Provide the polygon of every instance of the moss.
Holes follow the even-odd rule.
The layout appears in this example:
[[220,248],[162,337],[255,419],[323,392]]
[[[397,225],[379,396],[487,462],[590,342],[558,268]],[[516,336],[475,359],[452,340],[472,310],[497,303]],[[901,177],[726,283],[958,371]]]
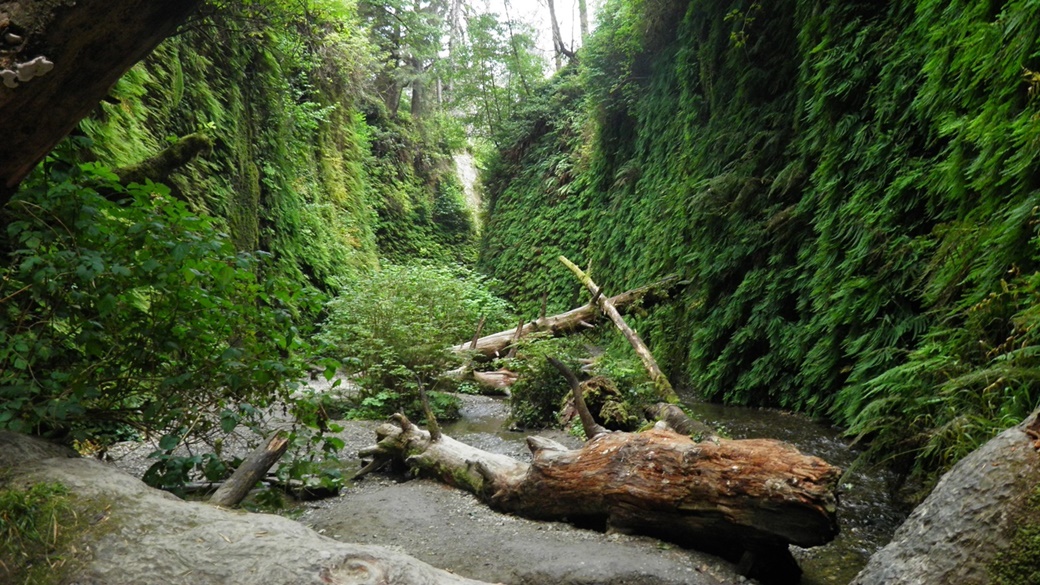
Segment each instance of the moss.
[[109,504],[105,502],[87,501],[71,493],[61,483],[37,483],[22,489],[11,487],[0,490],[0,581],[30,585],[56,584],[66,582],[67,577],[89,560],[87,543],[95,541],[112,527],[104,525]]
[[1029,499],[1016,515],[1019,519],[1008,547],[998,553],[990,567],[992,582],[996,585],[1020,585],[1026,583],[1040,583],[1040,486],[1037,486]]

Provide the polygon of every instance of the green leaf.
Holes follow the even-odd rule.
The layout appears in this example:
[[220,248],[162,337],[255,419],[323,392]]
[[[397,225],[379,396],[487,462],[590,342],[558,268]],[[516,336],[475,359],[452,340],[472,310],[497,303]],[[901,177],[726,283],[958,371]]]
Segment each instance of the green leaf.
[[164,451],[171,451],[177,448],[180,442],[180,436],[176,434],[167,434],[162,437],[159,442],[159,448]]

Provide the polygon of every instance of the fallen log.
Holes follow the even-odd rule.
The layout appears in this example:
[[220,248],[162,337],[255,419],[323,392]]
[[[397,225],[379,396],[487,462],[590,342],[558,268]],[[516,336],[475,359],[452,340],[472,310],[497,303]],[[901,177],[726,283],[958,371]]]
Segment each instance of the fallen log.
[[647,534],[740,560],[745,553],[790,559],[787,544],[809,547],[827,543],[837,534],[835,490],[840,470],[783,442],[763,439],[694,442],[690,437],[661,428],[639,433],[601,432],[576,451],[550,440],[532,436],[527,441],[534,458],[530,465],[502,455],[482,451],[443,435],[436,441],[402,415],[377,429],[377,443],[360,454],[380,461],[395,460],[413,470],[475,494],[494,509],[536,519],[573,521],[619,531]]
[[[538,332],[546,332],[554,336],[560,336],[586,329],[601,318],[596,305],[589,304],[563,313],[547,317],[543,315],[537,319],[526,323],[521,328],[513,328],[479,338],[475,343],[468,341],[452,347],[452,352],[461,353],[473,350],[477,356],[489,359],[504,356],[517,337],[527,337]],[[621,313],[637,306],[647,307],[667,299],[672,291],[683,283],[677,276],[670,276],[658,282],[622,293],[608,299]]]
[[208,502],[213,505],[230,508],[239,504],[256,484],[266,475],[268,470],[278,461],[288,448],[289,442],[288,438],[284,432],[278,432],[265,443],[252,452],[239,466],[229,479],[219,487]]

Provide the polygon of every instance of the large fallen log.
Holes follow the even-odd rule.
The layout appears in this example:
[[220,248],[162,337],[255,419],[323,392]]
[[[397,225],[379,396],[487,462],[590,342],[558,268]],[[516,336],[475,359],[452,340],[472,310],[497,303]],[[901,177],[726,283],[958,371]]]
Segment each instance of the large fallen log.
[[[604,432],[597,435],[580,449],[570,450],[548,439],[533,436],[527,440],[534,460],[529,464],[471,447],[444,435],[436,441],[402,415],[394,415],[395,424],[383,424],[377,431],[377,443],[360,454],[381,461],[395,460],[418,472],[474,493],[494,509],[536,519],[576,521],[619,531],[647,534],[737,559],[747,553],[768,555],[774,564],[778,558],[790,560],[787,544],[809,547],[828,543],[837,534],[835,489],[841,470],[775,439],[696,441],[687,436],[657,428],[641,433]],[[791,576],[778,582],[796,582]]]
[[[527,337],[535,333],[546,332],[554,336],[561,336],[588,328],[601,318],[597,307],[592,303],[554,316],[544,316],[526,323],[520,329],[513,328],[476,339],[476,343],[468,341],[452,347],[452,351],[459,353],[474,351],[479,357],[492,358],[504,356],[510,346],[519,337]],[[678,277],[671,276],[653,284],[625,292],[610,298],[610,302],[622,313],[636,306],[647,307],[668,298],[671,292],[682,284]]]

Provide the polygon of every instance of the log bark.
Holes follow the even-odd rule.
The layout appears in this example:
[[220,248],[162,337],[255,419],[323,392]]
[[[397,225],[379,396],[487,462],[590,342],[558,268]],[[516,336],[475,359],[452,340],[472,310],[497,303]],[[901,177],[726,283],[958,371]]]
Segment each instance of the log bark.
[[218,506],[231,508],[239,504],[256,484],[266,476],[268,470],[278,461],[288,448],[288,438],[283,432],[279,432],[249,455],[226,482],[220,486],[210,499],[209,503]]
[[592,296],[592,302],[598,305],[601,311],[608,316],[633,347],[647,371],[661,399],[671,403],[678,402],[678,397],[667,378],[660,369],[655,359],[638,334],[627,325],[620,313],[611,301],[602,295],[602,288],[595,283],[589,276],[570,260],[561,255],[559,259],[582,283],[588,290]]
[[93,109],[122,75],[176,29],[178,25],[201,4],[201,0],[142,1],[138,0],[21,0],[0,3],[0,73],[23,71],[33,63],[50,65],[38,67],[29,80],[7,79],[0,86],[0,185],[0,205],[5,204],[19,183],[39,161]]
[[[563,313],[547,317],[542,316],[538,319],[524,324],[520,331],[520,337],[526,337],[543,331],[557,337],[583,330],[600,319],[600,315],[596,306],[589,304]],[[610,298],[610,302],[621,312],[625,312],[637,306],[648,307],[670,298],[670,293],[683,284],[677,276],[671,276],[653,284],[628,291]],[[452,351],[459,353],[472,350],[479,356],[489,359],[504,356],[517,334],[516,327],[479,338],[474,345],[468,341],[453,347]]]
[[621,531],[649,534],[683,545],[740,554],[744,551],[782,551],[790,544],[806,547],[828,543],[837,534],[835,489],[841,470],[776,440],[721,440],[696,443],[690,437],[659,428],[640,433],[609,432],[598,435],[578,450],[569,450],[558,443],[535,436],[527,439],[534,458],[530,464],[477,449],[444,436],[434,443],[427,432],[411,424],[403,415],[395,415],[396,424],[385,424],[377,430],[377,445],[363,451],[362,456],[395,459],[413,470],[474,493],[493,508],[531,518],[549,520],[583,520]]
[[645,411],[649,419],[657,421],[676,433],[693,437],[695,441],[716,440],[720,438],[713,427],[703,422],[691,418],[676,404],[662,402],[647,407]]

